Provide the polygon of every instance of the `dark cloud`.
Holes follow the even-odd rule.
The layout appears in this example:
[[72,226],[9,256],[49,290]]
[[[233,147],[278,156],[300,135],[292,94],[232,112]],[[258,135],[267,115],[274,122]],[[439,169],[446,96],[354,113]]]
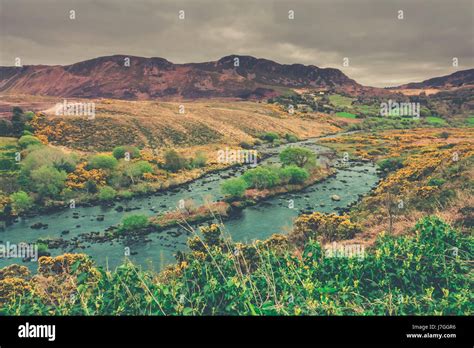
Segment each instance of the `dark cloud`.
[[[394,0],[390,1],[374,0],[272,0],[169,0],[0,0],[1,65],[13,65],[15,57],[20,57],[23,64],[68,64],[102,55],[123,54],[151,57],[163,57],[175,63],[196,62],[214,60],[229,54],[244,54],[267,58],[283,63],[300,63],[339,68],[362,84],[378,86],[396,85],[451,73],[457,70],[474,67],[474,0]],[[460,66],[456,68],[452,66],[452,57],[458,57]],[[69,20],[69,10],[76,10],[76,20]],[[179,10],[185,10],[185,20],[178,20]],[[295,20],[288,20],[288,10],[294,10]],[[343,57],[349,58],[349,67],[342,67]],[[404,20],[397,19],[399,9],[404,11]]]

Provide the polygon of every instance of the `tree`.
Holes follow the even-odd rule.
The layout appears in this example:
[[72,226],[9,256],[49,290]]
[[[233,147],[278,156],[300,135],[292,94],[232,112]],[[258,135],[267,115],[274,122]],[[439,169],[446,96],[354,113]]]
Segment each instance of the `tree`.
[[129,153],[131,159],[132,158],[137,158],[141,155],[139,149],[133,146],[118,146],[113,149],[113,155],[117,160],[124,159],[126,153]]
[[20,147],[24,149],[31,145],[41,145],[42,143],[37,137],[30,135],[23,135],[23,136],[19,138],[18,143],[20,146]]
[[247,184],[245,180],[241,178],[234,178],[224,181],[221,185],[221,190],[223,194],[231,197],[232,198],[239,198],[243,196],[247,188]]
[[58,195],[65,186],[65,182],[67,175],[64,171],[60,171],[55,168],[50,166],[44,165],[39,168],[32,171],[31,174],[31,183],[33,191],[37,192],[43,196],[48,196],[53,197]]
[[116,191],[111,187],[109,186],[105,186],[101,188],[99,192],[99,199],[102,201],[108,201],[113,200],[116,196]]
[[93,156],[89,159],[88,164],[88,169],[103,169],[110,170],[114,169],[117,165],[118,163],[117,159],[112,156],[101,154]]
[[12,205],[15,211],[19,214],[23,213],[29,209],[33,206],[33,200],[26,192],[22,191],[18,191],[10,195],[10,199],[12,203]]
[[283,165],[296,165],[301,168],[306,167],[312,167],[316,165],[316,156],[314,152],[308,149],[300,147],[286,147],[280,154],[280,159]]
[[133,184],[137,178],[141,177],[144,173],[151,173],[153,172],[153,168],[151,164],[146,161],[140,161],[133,163],[128,166],[125,171],[127,176],[129,176]]
[[164,169],[165,169],[172,172],[176,172],[184,168],[188,165],[188,163],[187,159],[178,154],[175,150],[171,149],[166,152],[164,157],[165,157]]

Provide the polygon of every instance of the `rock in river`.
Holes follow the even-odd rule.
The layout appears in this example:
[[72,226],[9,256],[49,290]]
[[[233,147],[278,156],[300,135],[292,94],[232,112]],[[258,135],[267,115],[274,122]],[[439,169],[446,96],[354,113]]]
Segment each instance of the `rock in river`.
[[340,201],[341,199],[341,197],[335,194],[336,195],[332,195],[331,198],[333,201]]

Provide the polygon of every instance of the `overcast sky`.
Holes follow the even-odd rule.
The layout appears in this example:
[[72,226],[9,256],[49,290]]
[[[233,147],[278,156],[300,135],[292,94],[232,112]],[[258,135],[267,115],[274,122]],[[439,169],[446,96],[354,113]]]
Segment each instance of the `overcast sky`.
[[[283,63],[299,63],[338,68],[361,84],[376,86],[391,86],[420,80],[474,67],[474,0],[291,0],[65,0],[0,0],[0,65],[14,65],[15,57],[20,57],[22,65],[39,64],[69,64],[103,55],[121,54],[150,57],[163,57],[174,63],[198,62],[216,60],[225,55],[234,54],[250,55]],[[452,67],[453,56],[459,59],[459,67]],[[349,58],[349,67],[343,67],[343,57]],[[184,10],[185,20],[178,19],[180,9]],[[75,11],[76,19],[70,20],[70,9]],[[403,10],[404,19],[398,19],[398,10]],[[290,9],[294,11],[294,20],[288,19]]]

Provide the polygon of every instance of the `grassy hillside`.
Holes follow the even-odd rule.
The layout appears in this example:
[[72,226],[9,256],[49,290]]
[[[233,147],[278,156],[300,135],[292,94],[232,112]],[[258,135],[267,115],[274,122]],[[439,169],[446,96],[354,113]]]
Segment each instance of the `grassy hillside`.
[[[27,103],[49,102],[49,107],[45,107],[47,118],[39,125],[44,129],[43,133],[53,143],[84,151],[109,151],[115,146],[123,144],[154,148],[175,147],[185,147],[209,144],[220,144],[233,145],[243,141],[252,142],[259,134],[271,131],[282,135],[293,134],[300,138],[313,137],[338,131],[343,122],[323,115],[310,115],[290,114],[272,105],[262,103],[226,100],[204,100],[180,102],[130,101],[99,99],[101,100],[74,100],[88,103],[94,101],[96,118],[88,121],[86,116],[55,116],[55,103],[62,103],[63,99],[47,97],[29,97],[15,97],[14,101],[23,105]],[[1,102],[5,103],[10,99],[3,97]],[[180,106],[184,112],[180,114]]]

